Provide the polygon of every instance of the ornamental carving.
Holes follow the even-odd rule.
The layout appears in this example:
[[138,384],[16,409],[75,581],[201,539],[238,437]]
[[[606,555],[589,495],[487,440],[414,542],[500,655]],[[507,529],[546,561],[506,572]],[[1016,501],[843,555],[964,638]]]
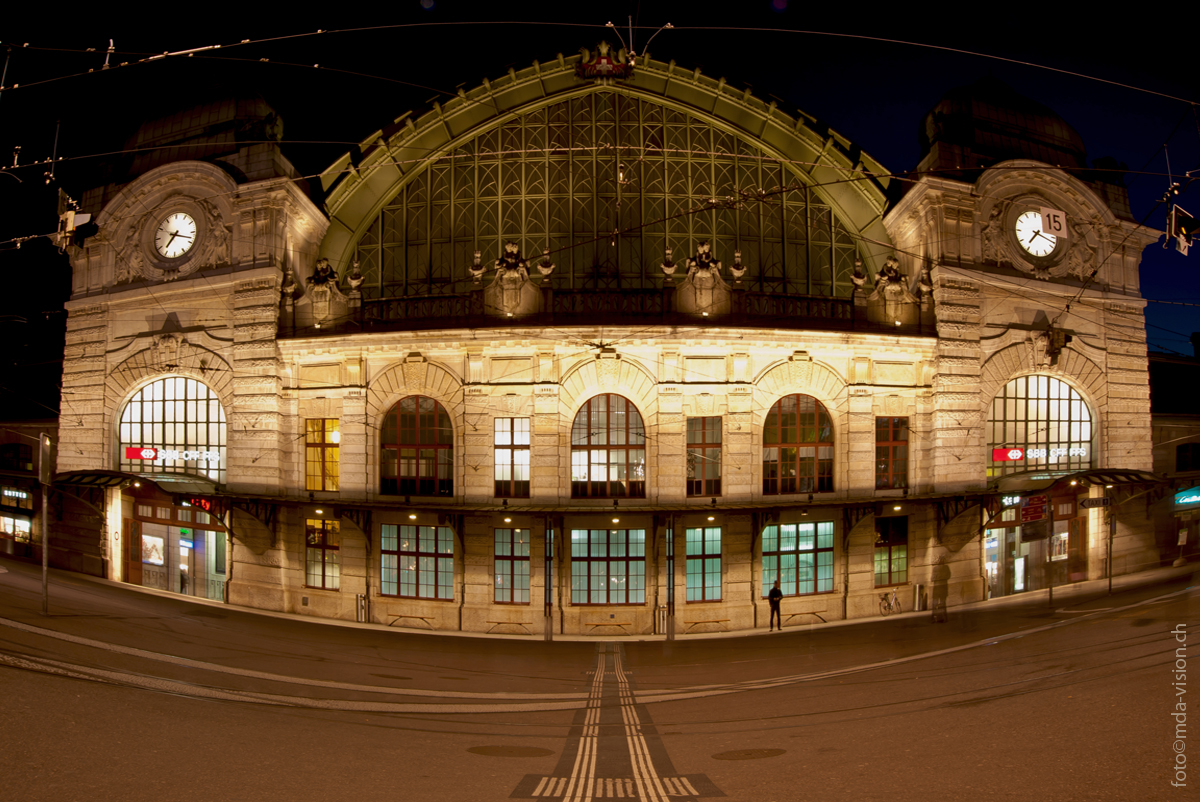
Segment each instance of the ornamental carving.
[[812,373],[812,357],[803,352],[796,352],[790,359],[788,365],[790,384],[799,387],[807,386],[810,381]]
[[178,369],[182,360],[186,358],[191,346],[180,333],[167,333],[154,336],[150,350],[152,364],[160,370],[168,371]]
[[[508,317],[519,317],[540,312],[542,305],[541,292],[530,279],[527,260],[523,258],[516,243],[510,241],[505,244],[503,254],[494,263],[495,276],[483,293],[485,314]],[[476,284],[480,284],[485,269],[478,261],[478,253],[476,262],[470,271]],[[548,276],[555,266],[548,263],[548,254],[543,260],[547,265],[547,271],[543,274]]]
[[[169,281],[188,276],[204,268],[231,263],[231,232],[218,206],[209,200],[176,195],[165,199],[119,228],[111,243],[115,262],[115,283],[119,284],[142,280]],[[171,208],[185,211],[197,221],[196,243],[186,254],[176,259],[163,259],[154,251],[153,233]]]
[[620,364],[618,355],[605,353],[598,356],[596,363],[596,368],[597,378],[600,385],[606,388],[611,388],[617,384]]
[[912,325],[920,322],[921,312],[921,301],[911,293],[907,277],[901,272],[899,260],[893,256],[889,256],[876,278],[875,289],[867,299],[868,320],[885,325]]
[[1096,257],[1096,249],[1087,243],[1086,233],[1068,217],[1067,222],[1068,234],[1054,251],[1044,257],[1034,257],[1025,253],[1016,245],[1013,233],[1014,214],[1027,206],[1036,204],[1035,200],[1018,201],[1012,199],[996,203],[989,215],[987,222],[981,225],[981,255],[984,262],[1013,268],[1039,279],[1047,280],[1071,276],[1081,280],[1089,274]]
[[982,252],[982,258],[984,262],[999,264],[1005,261],[1005,232],[1003,231],[1004,209],[1002,204],[996,204],[992,210],[987,222],[983,224],[981,230]]
[[576,75],[581,78],[588,79],[597,79],[608,78],[627,79],[632,77],[634,70],[634,63],[623,47],[614,53],[610,44],[604,40],[597,44],[595,52],[585,47],[580,50],[581,60],[576,66]]
[[1045,332],[1032,332],[1026,342],[1026,351],[1028,366],[1031,371],[1039,371],[1048,370],[1051,365],[1049,350],[1049,334]]
[[407,357],[402,365],[402,373],[406,390],[411,393],[418,392],[424,387],[428,364],[423,356],[415,354]]
[[306,291],[312,307],[311,311],[314,323],[319,326],[332,324],[337,317],[345,313],[347,306],[347,298],[342,292],[339,286],[339,277],[327,258],[321,258],[316,261],[313,271],[307,279]]
[[722,263],[713,257],[710,244],[706,241],[699,243],[695,256],[687,258],[687,274],[676,290],[675,300],[676,308],[679,312],[704,317],[714,317],[727,314],[731,311],[731,289],[721,276]]

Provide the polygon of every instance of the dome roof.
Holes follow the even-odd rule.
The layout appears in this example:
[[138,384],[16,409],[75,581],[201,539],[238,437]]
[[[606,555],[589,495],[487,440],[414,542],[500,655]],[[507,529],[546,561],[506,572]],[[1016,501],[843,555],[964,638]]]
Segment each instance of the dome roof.
[[919,131],[922,154],[918,169],[952,176],[968,170],[979,169],[1010,159],[1029,159],[1065,168],[1087,168],[1086,150],[1081,137],[1065,120],[1044,105],[1022,95],[1000,80],[988,77],[969,85],[949,90],[924,118]]

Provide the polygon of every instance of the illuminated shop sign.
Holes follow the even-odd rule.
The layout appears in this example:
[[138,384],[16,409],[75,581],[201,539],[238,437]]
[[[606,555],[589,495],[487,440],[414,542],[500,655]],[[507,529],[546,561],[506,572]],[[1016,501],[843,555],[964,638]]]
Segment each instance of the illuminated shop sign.
[[1087,458],[1087,447],[1079,446],[1078,447],[1040,448],[992,448],[992,461],[996,462],[1019,461],[1027,459],[1032,460],[1047,460],[1053,462],[1065,457],[1074,458]]
[[148,460],[160,463],[166,460],[184,461],[186,462],[195,461],[211,463],[218,463],[220,459],[220,453],[216,451],[186,450],[165,449],[145,447],[126,447],[124,456],[128,459]]
[[1002,496],[1002,505],[1005,507],[1015,506],[1021,503],[1022,497],[1018,495]]
[[1176,493],[1174,497],[1174,502],[1175,506],[1179,506],[1195,504],[1200,504],[1200,486],[1196,486]]

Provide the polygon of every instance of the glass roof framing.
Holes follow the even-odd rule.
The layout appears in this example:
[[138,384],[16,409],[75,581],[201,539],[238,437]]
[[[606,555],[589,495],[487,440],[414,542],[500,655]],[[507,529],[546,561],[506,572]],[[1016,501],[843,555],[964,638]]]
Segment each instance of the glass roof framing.
[[615,93],[587,93],[534,109],[478,135],[417,171],[376,215],[353,250],[365,279],[366,298],[459,294],[471,288],[468,270],[475,249],[489,265],[511,239],[532,263],[546,247],[557,267],[553,283],[564,289],[650,288],[658,286],[665,247],[673,247],[675,261],[682,264],[702,239],[712,242],[717,257],[728,266],[740,247],[749,290],[802,295],[849,296],[857,248],[852,237],[811,189],[795,180],[798,173],[744,139],[686,113],[643,98]]

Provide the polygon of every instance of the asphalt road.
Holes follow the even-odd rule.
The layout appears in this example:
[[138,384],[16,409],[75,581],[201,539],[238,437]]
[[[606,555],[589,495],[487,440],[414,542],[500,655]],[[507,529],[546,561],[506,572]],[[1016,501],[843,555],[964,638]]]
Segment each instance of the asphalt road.
[[[948,623],[935,624],[924,614],[768,634],[657,639],[556,640],[433,635],[274,616],[152,594],[53,571],[51,616],[40,615],[40,571],[35,565],[0,561],[0,800],[471,800],[533,799],[752,800],[1188,800],[1200,798],[1200,743],[1183,787],[1175,787],[1177,697],[1176,651],[1200,652],[1200,576],[1178,570],[1122,579],[1112,597],[1101,584],[1047,597],[1002,600],[952,612]],[[1182,756],[1200,735],[1200,706],[1189,705]],[[1199,661],[1188,685],[1200,692]]]

